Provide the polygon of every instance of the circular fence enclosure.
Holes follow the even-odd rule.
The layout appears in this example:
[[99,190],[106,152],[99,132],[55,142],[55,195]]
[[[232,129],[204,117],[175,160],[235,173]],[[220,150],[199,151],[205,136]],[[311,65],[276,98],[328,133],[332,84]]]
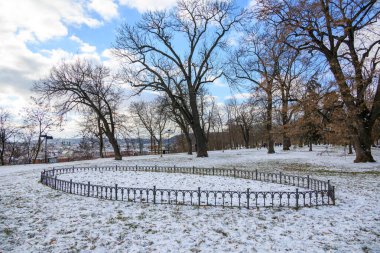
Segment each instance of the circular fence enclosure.
[[[327,205],[335,205],[335,187],[330,184],[330,181],[323,181],[311,178],[308,176],[304,177],[291,175],[281,173],[269,173],[256,170],[252,171],[236,169],[204,168],[188,167],[138,166],[119,166],[96,167],[75,167],[55,168],[41,172],[41,183],[56,190],[72,194],[110,200],[160,204],[203,206],[235,207],[253,209],[260,207],[295,207],[293,208]],[[179,173],[199,175],[220,176],[239,178],[286,185],[297,187],[295,191],[251,191],[248,187],[246,191],[231,191],[205,190],[200,187],[190,190],[170,189],[146,188],[134,188],[116,185],[112,186],[107,186],[88,183],[77,182],[59,179],[58,176],[64,174],[91,171],[97,172],[116,171],[162,172],[169,173]],[[302,189],[300,192],[298,188]]]

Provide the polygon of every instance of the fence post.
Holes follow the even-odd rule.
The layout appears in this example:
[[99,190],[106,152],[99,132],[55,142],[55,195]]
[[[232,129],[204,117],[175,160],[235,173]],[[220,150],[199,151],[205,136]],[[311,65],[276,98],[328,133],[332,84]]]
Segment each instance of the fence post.
[[193,173],[191,174],[195,174],[195,167],[193,165]]
[[282,172],[278,173],[280,174],[280,184],[282,184]]
[[300,207],[299,206],[299,195],[298,188],[296,188],[296,208]]
[[198,206],[202,205],[201,204],[201,189],[202,188],[198,187]]
[[115,184],[115,200],[118,200],[118,195],[117,197],[118,190],[118,186],[119,185]]
[[136,172],[138,168],[138,165],[136,165]]
[[54,166],[52,172],[53,170],[53,177],[55,174],[55,169]]
[[57,189],[57,176],[55,176],[54,181],[54,189]]
[[153,186],[153,203],[156,204],[156,186]]
[[45,172],[41,172],[41,177],[40,181],[43,185],[43,175],[44,177],[43,173]]
[[234,179],[236,176],[236,168],[235,167],[233,168],[234,174]]
[[310,189],[309,186],[310,188],[310,182],[309,184],[310,180],[309,175],[307,175],[307,188]]
[[247,188],[247,209],[249,209],[249,204],[250,194],[250,190],[251,189]]
[[335,205],[335,186],[332,186],[332,197],[333,205]]
[[255,174],[256,180],[258,180],[258,170],[256,168],[255,172],[256,176]]
[[117,165],[115,167],[117,172],[118,168]]
[[89,198],[90,194],[90,181],[88,181],[88,193],[87,195]]
[[155,172],[157,172],[157,165],[155,165]]
[[215,170],[213,165],[212,170],[212,175],[215,175],[214,169]]
[[176,173],[176,166],[174,164],[174,173]]
[[70,179],[70,195],[72,192],[72,179]]

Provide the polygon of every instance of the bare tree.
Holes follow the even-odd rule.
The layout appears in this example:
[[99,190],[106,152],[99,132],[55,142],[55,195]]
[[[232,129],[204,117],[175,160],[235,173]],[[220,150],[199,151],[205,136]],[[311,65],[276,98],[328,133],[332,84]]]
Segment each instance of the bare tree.
[[104,159],[104,133],[101,119],[100,118],[93,110],[88,110],[88,112],[84,112],[84,118],[81,124],[82,131],[82,135],[87,137],[87,139],[91,139],[98,148],[99,152],[99,156]]
[[132,114],[136,115],[144,128],[147,130],[150,135],[158,144],[160,152],[162,156],[162,148],[163,142],[162,144],[163,139],[162,139],[165,128],[168,121],[168,117],[167,112],[162,104],[162,98],[157,98],[154,102],[148,103],[143,101],[131,103],[130,107]]
[[1,165],[5,165],[5,159],[6,151],[10,142],[11,138],[13,138],[17,132],[17,128],[13,125],[11,121],[11,117],[10,113],[2,108],[0,108],[0,161]]
[[217,139],[220,141],[222,150],[224,152],[225,147],[224,132],[223,128],[224,124],[224,118],[223,109],[225,108],[218,105],[217,104],[216,115],[216,123],[215,125],[217,129]]
[[60,126],[62,122],[62,117],[55,113],[49,102],[32,97],[31,98],[32,101],[30,106],[24,109],[24,119],[23,126],[24,140],[27,141],[29,149],[27,153],[28,153],[28,160],[33,163],[35,163],[40,152],[43,141],[41,135],[46,134],[53,129]]
[[244,143],[245,148],[249,148],[250,138],[253,127],[255,120],[255,111],[254,104],[249,100],[238,104],[236,100],[234,102],[234,116],[236,124],[239,126]]
[[214,97],[209,94],[207,90],[201,90],[199,96],[199,110],[202,129],[204,129],[206,135],[206,139],[208,143],[210,132],[212,130],[213,130],[217,122],[216,102]]
[[286,45],[282,38],[277,37],[279,43],[281,43],[279,51],[280,51],[278,65],[278,70],[276,78],[276,88],[280,104],[280,108],[279,110],[281,119],[282,131],[282,136],[283,150],[290,150],[291,142],[289,134],[289,127],[293,114],[297,107],[297,103],[301,97],[303,89],[302,84],[302,79],[309,79],[306,73],[313,73],[314,68],[311,62],[311,58],[307,55],[302,55],[300,51],[294,49]]
[[245,35],[242,40],[238,49],[231,53],[231,57],[228,63],[227,76],[230,83],[234,86],[244,86],[253,93],[259,90],[264,92],[266,96],[266,118],[265,123],[267,132],[268,150],[269,154],[275,153],[272,129],[273,100],[276,78],[278,74],[278,63],[282,52],[281,50],[281,46],[276,39],[274,39],[269,30],[265,30],[265,32],[260,32],[260,27],[247,27],[245,30]]
[[[219,49],[225,45],[226,36],[243,17],[243,12],[239,12],[231,1],[180,0],[172,11],[150,12],[143,15],[142,20],[134,26],[125,25],[120,28],[116,42],[116,54],[127,61],[125,80],[129,82],[132,86],[137,87],[139,92],[148,89],[161,92],[167,95],[191,127],[196,139],[198,157],[208,157],[207,138],[204,130],[201,125],[197,97],[202,87],[218,79],[222,74],[218,65],[217,56]],[[175,42],[181,40],[182,47],[177,47]]]
[[109,69],[101,65],[97,65],[85,60],[77,60],[73,63],[63,63],[56,67],[53,67],[48,77],[34,84],[34,90],[38,92],[45,98],[54,99],[55,105],[61,113],[65,113],[73,109],[83,110],[84,108],[92,110],[99,118],[102,124],[102,130],[107,137],[114,150],[114,155],[116,160],[121,160],[122,158],[119,145],[116,136],[116,130],[118,123],[118,108],[121,102],[122,91],[114,81],[110,74]]
[[192,156],[192,139],[190,133],[190,127],[183,115],[176,106],[172,104],[171,100],[166,96],[162,98],[162,106],[167,109],[167,114],[170,120],[174,122],[177,126],[178,125],[182,132],[186,140],[187,146],[187,153]]
[[380,3],[376,0],[352,0],[348,1],[332,0],[307,0],[303,1],[289,0],[260,0],[261,10],[261,17],[271,22],[288,33],[287,41],[289,45],[299,50],[306,50],[310,52],[316,52],[326,60],[339,88],[340,94],[348,111],[349,119],[352,123],[353,131],[353,140],[356,153],[356,158],[354,162],[374,162],[371,152],[371,136],[372,128],[380,115],[380,78],[375,79],[379,72],[378,66],[380,59],[380,41],[377,27],[380,14]]

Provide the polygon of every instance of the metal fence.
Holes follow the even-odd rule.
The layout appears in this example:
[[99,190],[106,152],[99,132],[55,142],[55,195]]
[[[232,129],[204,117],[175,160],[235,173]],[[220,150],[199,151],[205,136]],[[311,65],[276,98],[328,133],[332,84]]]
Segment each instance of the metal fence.
[[[250,170],[211,168],[181,167],[143,166],[119,166],[96,167],[77,167],[55,168],[41,172],[41,183],[57,190],[72,194],[111,200],[161,204],[204,206],[237,207],[251,209],[261,207],[293,207],[297,208],[307,206],[335,205],[335,187],[330,184],[330,181],[323,181],[311,178],[280,173],[268,173],[255,170]],[[199,188],[191,190],[165,189],[151,188],[139,188],[121,187],[116,184],[112,186],[95,185],[90,182],[84,183],[62,180],[57,177],[62,174],[81,172],[82,171],[92,172],[115,171],[132,171],[178,173],[201,175],[224,176],[295,186],[297,190],[292,192],[282,191],[251,191],[249,188],[245,191],[228,191],[206,190]],[[298,188],[302,188],[300,192]]]

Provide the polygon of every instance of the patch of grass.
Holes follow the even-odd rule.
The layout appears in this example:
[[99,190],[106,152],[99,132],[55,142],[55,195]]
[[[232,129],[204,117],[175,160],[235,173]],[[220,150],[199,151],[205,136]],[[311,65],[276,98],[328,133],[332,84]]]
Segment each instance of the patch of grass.
[[106,223],[109,224],[115,224],[116,223],[116,219],[112,217],[108,219]]
[[10,236],[13,232],[13,230],[11,228],[7,227],[3,229],[3,233],[8,236]]
[[224,231],[221,229],[212,229],[217,233],[223,235],[224,237],[228,237],[228,233]]
[[144,232],[147,234],[156,234],[158,231],[157,230],[149,229],[148,230]]
[[142,220],[146,218],[146,214],[143,212],[141,213],[137,216],[138,220]]
[[134,223],[125,223],[125,227],[126,226],[131,229],[137,229],[138,227],[138,225]]
[[123,216],[122,213],[118,213],[118,215],[116,217],[117,220],[123,221],[127,221],[127,217]]

